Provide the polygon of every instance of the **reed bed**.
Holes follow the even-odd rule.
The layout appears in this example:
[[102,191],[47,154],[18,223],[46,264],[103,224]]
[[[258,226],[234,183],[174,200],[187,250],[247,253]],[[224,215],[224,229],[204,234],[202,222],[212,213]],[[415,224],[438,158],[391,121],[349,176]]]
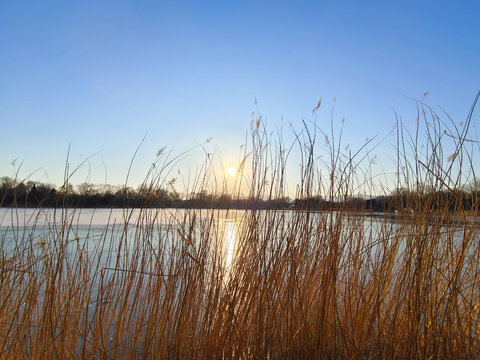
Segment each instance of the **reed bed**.
[[[17,224],[4,234],[0,264],[0,358],[64,359],[69,358],[109,359],[130,358],[202,359],[285,359],[324,358],[337,359],[478,358],[480,354],[480,258],[478,216],[478,199],[474,199],[468,210],[455,202],[458,192],[475,177],[473,155],[479,144],[470,137],[468,122],[462,128],[442,119],[432,110],[419,101],[417,129],[411,135],[398,121],[396,189],[406,189],[405,210],[395,214],[373,214],[367,209],[353,210],[347,205],[358,187],[372,183],[367,147],[348,153],[341,152],[341,131],[335,140],[333,126],[328,137],[312,118],[295,135],[295,142],[286,147],[278,137],[272,139],[259,119],[253,123],[249,156],[246,152],[244,166],[251,169],[248,186],[253,209],[245,211],[204,209],[124,209],[123,221],[110,223],[104,228],[80,229],[74,220],[80,209],[55,209],[53,219],[41,223],[42,208],[37,210],[28,227]],[[256,200],[284,197],[286,164],[296,148],[300,153],[301,172],[297,198],[306,199],[319,195],[336,201],[337,206],[319,211],[308,205],[288,211],[273,209],[255,210]],[[145,191],[154,191],[166,172],[157,168],[150,171],[145,183]],[[228,231],[235,231],[235,244],[231,252],[225,251],[225,236]],[[442,202],[433,194],[449,193],[455,204]],[[205,177],[196,183],[192,193],[206,186]],[[443,150],[453,145],[449,162]],[[327,159],[318,157],[319,150],[327,154]]]

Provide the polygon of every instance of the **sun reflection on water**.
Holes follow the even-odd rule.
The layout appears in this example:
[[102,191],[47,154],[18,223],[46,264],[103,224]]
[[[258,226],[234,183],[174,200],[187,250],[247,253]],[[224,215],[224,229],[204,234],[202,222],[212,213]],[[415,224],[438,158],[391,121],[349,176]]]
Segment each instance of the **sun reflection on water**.
[[230,271],[234,255],[236,242],[236,235],[235,222],[226,220],[225,225],[225,267],[228,275]]

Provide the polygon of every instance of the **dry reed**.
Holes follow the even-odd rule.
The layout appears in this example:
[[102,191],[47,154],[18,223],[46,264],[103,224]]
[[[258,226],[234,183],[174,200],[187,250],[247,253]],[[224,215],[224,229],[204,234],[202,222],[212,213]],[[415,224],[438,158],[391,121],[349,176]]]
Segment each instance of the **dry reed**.
[[[55,218],[42,227],[39,215],[30,227],[14,226],[4,237],[0,267],[0,358],[80,358],[103,359],[132,358],[207,359],[400,358],[477,358],[480,354],[480,258],[477,198],[468,210],[440,202],[433,194],[446,192],[455,198],[464,184],[475,177],[472,155],[478,143],[469,138],[468,123],[461,128],[443,120],[431,109],[419,102],[416,133],[410,134],[398,121],[396,188],[406,190],[404,209],[394,217],[352,210],[345,206],[320,211],[307,207],[287,211],[271,209],[227,213],[233,220],[236,241],[232,263],[226,265],[225,240],[225,213],[217,210],[194,210],[124,209],[124,223],[111,223],[103,229],[80,230],[72,220],[81,209],[56,209]],[[253,208],[256,200],[284,197],[286,164],[292,149],[300,149],[301,179],[296,196],[302,200],[322,193],[324,198],[349,200],[359,185],[369,181],[368,151],[366,147],[353,154],[341,152],[341,134],[335,139],[332,126],[330,138],[314,122],[305,122],[291,147],[287,147],[277,138],[270,138],[260,119],[253,123],[251,153],[247,160],[253,174],[248,182]],[[151,170],[144,184],[144,190],[152,192],[164,181],[162,177],[172,160],[166,159],[164,168]],[[317,153],[319,147],[329,155],[329,161],[318,160]],[[446,162],[446,142],[453,143],[454,152]],[[206,185],[198,180],[191,193],[202,189]]]

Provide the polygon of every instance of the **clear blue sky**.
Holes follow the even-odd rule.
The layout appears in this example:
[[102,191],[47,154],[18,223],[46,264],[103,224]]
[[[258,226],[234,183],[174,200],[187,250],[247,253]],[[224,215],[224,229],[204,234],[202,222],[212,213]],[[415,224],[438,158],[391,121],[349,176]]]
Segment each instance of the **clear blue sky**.
[[[480,2],[476,1],[170,1],[3,1],[0,5],[0,175],[12,176],[12,160],[23,161],[20,173],[22,177],[39,168],[32,179],[61,184],[68,147],[71,143],[70,162],[72,168],[90,155],[100,152],[90,160],[90,181],[97,183],[119,184],[124,182],[130,159],[145,134],[146,138],[139,152],[130,183],[135,185],[141,182],[159,147],[174,146],[179,152],[211,137],[215,138],[208,148],[215,148],[225,163],[235,163],[249,126],[256,96],[259,109],[272,129],[290,123],[299,126],[303,117],[309,118],[319,98],[324,99],[319,118],[327,126],[334,95],[338,122],[345,116],[345,142],[357,148],[368,137],[387,135],[394,123],[393,108],[409,123],[414,121],[414,103],[405,96],[420,98],[428,90],[428,103],[434,107],[441,105],[459,122],[464,120],[480,83]],[[193,168],[202,155],[192,154],[182,165]],[[79,184],[89,177],[87,166],[72,179]],[[390,157],[381,150],[378,159],[388,168]]]

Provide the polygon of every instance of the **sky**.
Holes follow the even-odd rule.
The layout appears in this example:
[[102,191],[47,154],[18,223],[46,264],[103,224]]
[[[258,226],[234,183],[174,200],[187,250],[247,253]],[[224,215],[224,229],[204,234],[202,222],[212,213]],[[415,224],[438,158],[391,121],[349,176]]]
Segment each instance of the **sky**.
[[[57,184],[63,184],[67,158],[70,172],[80,166],[70,181],[76,185],[83,182],[123,184],[134,156],[128,183],[134,187],[143,180],[158,150],[165,146],[176,155],[190,149],[176,165],[182,177],[192,176],[205,157],[205,151],[214,153],[224,168],[238,165],[242,145],[248,135],[253,111],[260,115],[270,130],[284,129],[286,142],[293,141],[291,127],[300,128],[303,119],[312,120],[312,110],[322,97],[322,105],[317,114],[317,123],[328,130],[333,105],[335,127],[345,118],[343,142],[359,149],[367,138],[387,139],[372,152],[381,171],[392,172],[391,132],[396,111],[407,125],[414,124],[416,107],[412,98],[424,100],[435,109],[443,108],[457,122],[464,121],[480,84],[480,31],[478,25],[480,1],[253,1],[62,1],[5,1],[0,3],[0,176],[13,176]],[[293,156],[293,171],[299,167]],[[296,187],[293,177],[289,188]]]

